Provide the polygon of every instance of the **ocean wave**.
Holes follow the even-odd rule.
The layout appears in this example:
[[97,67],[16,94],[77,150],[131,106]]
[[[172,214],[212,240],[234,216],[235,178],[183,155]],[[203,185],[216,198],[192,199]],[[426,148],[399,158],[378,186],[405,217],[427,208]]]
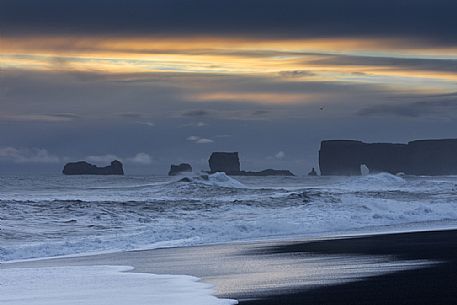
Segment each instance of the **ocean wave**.
[[222,172],[215,172],[217,173],[210,174],[194,175],[181,177],[177,182],[180,183],[187,183],[200,184],[210,186],[229,188],[245,188],[247,187],[237,180],[229,176]]
[[377,189],[381,190],[398,189],[407,186],[407,181],[403,178],[399,176],[388,173],[382,172],[381,173],[371,174],[364,176],[349,177],[342,182],[341,181],[340,187],[351,190],[373,190]]
[[[55,191],[33,186],[33,180],[26,181],[27,189],[21,192],[14,188],[4,188],[0,194],[0,261],[75,254],[103,251],[130,250],[148,247],[161,247],[169,243],[180,246],[298,234],[310,234],[367,228],[374,226],[404,225],[418,223],[457,221],[457,193],[455,189],[457,177],[426,178],[398,177],[386,173],[360,177],[293,180],[293,187],[288,183],[292,180],[270,178],[237,180],[222,174],[214,174],[207,177],[196,175],[187,176],[186,182],[178,182],[184,177],[168,179],[158,187],[153,177],[150,181],[139,181],[151,184],[136,190],[117,186],[122,184],[119,179],[114,180],[112,189],[91,189],[84,186],[101,186],[93,181],[79,180],[81,184],[73,185],[74,181]],[[262,187],[263,182],[277,187]],[[297,187],[297,181],[303,181],[303,187]],[[103,180],[102,186],[108,186],[107,180]],[[132,180],[127,180],[126,185],[132,185]]]

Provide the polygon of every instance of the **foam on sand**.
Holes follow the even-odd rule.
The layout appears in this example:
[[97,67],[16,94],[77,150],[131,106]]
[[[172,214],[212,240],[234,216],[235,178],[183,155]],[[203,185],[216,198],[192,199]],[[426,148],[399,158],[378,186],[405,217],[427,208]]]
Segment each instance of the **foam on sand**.
[[179,275],[160,275],[126,272],[132,269],[131,267],[113,266],[82,266],[77,267],[23,268],[9,268],[0,270],[0,304],[17,305],[75,305],[79,304],[90,305],[165,305],[228,305],[237,304],[236,300],[219,299],[212,295],[212,286],[198,281],[195,277]]

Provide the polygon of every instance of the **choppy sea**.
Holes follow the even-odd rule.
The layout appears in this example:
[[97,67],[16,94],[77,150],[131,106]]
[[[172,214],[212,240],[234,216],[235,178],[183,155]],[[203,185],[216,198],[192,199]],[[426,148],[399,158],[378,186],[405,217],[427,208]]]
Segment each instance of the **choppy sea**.
[[357,177],[229,177],[222,173],[216,173],[207,177],[197,174],[187,175],[186,182],[180,181],[183,177],[127,176],[0,176],[0,262],[37,258],[174,246],[183,246],[300,235],[338,234],[342,232],[377,231],[393,228],[428,228],[432,226],[455,226],[457,222],[457,176],[429,177],[401,177],[383,173]]

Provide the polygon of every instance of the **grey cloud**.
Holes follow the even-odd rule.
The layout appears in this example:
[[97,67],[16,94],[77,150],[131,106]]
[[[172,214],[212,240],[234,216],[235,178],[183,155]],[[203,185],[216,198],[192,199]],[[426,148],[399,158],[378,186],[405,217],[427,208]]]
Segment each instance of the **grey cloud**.
[[145,125],[150,127],[154,127],[157,125],[153,122],[137,122],[138,124]]
[[127,159],[128,162],[130,162],[143,165],[148,165],[152,163],[152,159],[150,155],[146,153],[142,152],[141,153],[137,153],[135,156],[128,158]]
[[130,119],[138,119],[143,117],[143,114],[134,112],[127,112],[125,113],[121,113],[117,115],[120,117]]
[[137,164],[142,165],[148,165],[152,163],[152,158],[149,154],[142,152],[141,152],[129,157],[124,157],[126,158],[118,157],[120,156],[114,154],[94,155],[86,156],[84,159],[90,162],[93,162],[99,164],[108,164],[114,160],[117,160],[129,163]]
[[[221,107],[218,107],[220,103],[205,102],[208,107],[212,107],[212,111],[205,111],[201,110],[205,113],[199,114],[200,110],[195,111],[194,117],[205,117],[205,119],[216,120],[224,119],[229,120],[263,120],[267,119],[276,115],[280,116],[283,111],[279,110],[274,111],[272,110],[252,110],[253,106],[249,103],[241,102],[233,102],[229,103],[225,102]],[[203,127],[209,124],[205,122],[198,122],[196,123],[186,123],[180,127]],[[190,115],[184,115],[183,116],[181,112],[181,116],[185,117]],[[190,112],[194,112],[192,109]],[[188,112],[184,113],[188,114]]]
[[406,58],[390,57],[368,56],[338,55],[327,55],[320,59],[314,60],[310,62],[306,62],[307,64],[322,65],[338,65],[361,66],[384,66],[415,70],[424,70],[448,72],[457,72],[457,60],[455,59],[420,58]]
[[285,155],[284,151],[280,151],[274,155],[275,158],[280,160],[285,158],[286,154]]
[[288,78],[297,78],[314,76],[316,74],[312,72],[305,70],[292,70],[288,71],[281,71],[279,74],[280,76]]
[[186,138],[186,140],[192,142],[196,144],[207,144],[212,143],[215,141],[211,139],[198,136],[190,136]]
[[74,113],[58,113],[54,114],[47,114],[50,116],[60,118],[74,120],[72,119],[77,119],[81,118],[81,116]]
[[437,94],[427,95],[417,96],[412,96],[412,98],[441,98],[452,97],[456,97],[457,99],[457,92],[451,92],[449,93]]
[[264,77],[246,77],[240,76],[235,78],[218,78],[216,77],[212,79],[209,77],[205,80],[207,84],[204,89],[210,92],[216,92],[220,91],[227,92],[272,93],[296,94],[297,93],[307,94],[318,93],[326,93],[331,94],[335,93],[339,95],[343,92],[351,92],[351,94],[366,93],[370,92],[371,95],[376,92],[385,91],[385,88],[376,84],[361,84],[349,82],[337,81],[325,81],[309,80],[300,82],[284,79],[279,79]]
[[404,104],[400,105],[376,105],[364,108],[358,111],[357,114],[361,116],[368,116],[391,115],[407,117],[411,117],[414,118],[425,114],[423,109],[418,109],[414,108],[414,105],[410,104]]
[[60,162],[60,158],[54,155],[49,153],[46,149],[40,148],[26,148],[4,147],[0,147],[0,160],[13,162],[18,163],[55,163]]
[[272,112],[268,110],[257,110],[251,113],[253,114],[251,115],[256,116],[263,116],[268,114]]
[[195,109],[197,110],[189,110],[182,113],[183,116],[188,117],[198,117],[209,116],[211,113],[209,111],[200,109]]
[[66,122],[75,120],[80,118],[80,116],[76,114],[67,113],[45,114],[36,113],[34,114],[0,114],[0,120],[15,121],[46,122],[52,123],[53,122]]
[[86,160],[90,162],[98,163],[102,164],[109,163],[114,160],[117,160],[122,161],[123,159],[113,154],[107,154],[103,155],[92,155],[85,157],[85,161]]
[[394,116],[415,118],[422,117],[433,116],[437,115],[446,117],[451,116],[457,116],[457,99],[451,99],[449,100],[442,100],[411,102],[400,102],[396,104],[379,104],[364,108],[358,111],[357,114],[361,116],[382,116],[389,115]]
[[370,74],[363,72],[352,72],[351,74],[355,76],[367,76]]
[[210,139],[206,138],[201,138],[197,140],[196,143],[199,144],[204,144],[213,143],[214,141]]
[[199,128],[208,126],[210,124],[200,121],[196,122],[193,122],[184,124],[179,127],[185,128],[188,127],[195,127]]

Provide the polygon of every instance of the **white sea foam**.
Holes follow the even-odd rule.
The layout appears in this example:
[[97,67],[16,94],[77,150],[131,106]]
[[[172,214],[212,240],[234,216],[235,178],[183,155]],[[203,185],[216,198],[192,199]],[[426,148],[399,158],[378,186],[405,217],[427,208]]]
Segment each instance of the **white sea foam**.
[[0,304],[17,305],[75,305],[79,304],[90,305],[165,305],[228,305],[237,304],[236,300],[219,299],[212,295],[212,286],[201,282],[195,277],[180,275],[155,275],[151,274],[126,272],[132,269],[131,267],[109,266],[82,266],[77,267],[17,268],[0,269]]
[[242,188],[246,187],[242,183],[235,179],[230,177],[222,172],[218,172],[211,174],[204,174],[200,175],[196,174],[182,177],[177,182],[184,182],[197,183],[205,185],[229,188]]
[[398,189],[406,185],[406,180],[399,176],[388,173],[380,173],[372,174],[361,176],[349,177],[344,180],[341,184],[341,186],[347,189],[354,190],[387,190]]

